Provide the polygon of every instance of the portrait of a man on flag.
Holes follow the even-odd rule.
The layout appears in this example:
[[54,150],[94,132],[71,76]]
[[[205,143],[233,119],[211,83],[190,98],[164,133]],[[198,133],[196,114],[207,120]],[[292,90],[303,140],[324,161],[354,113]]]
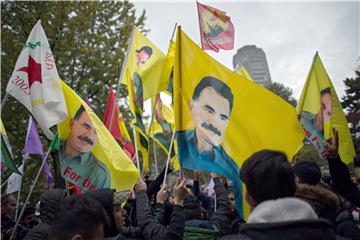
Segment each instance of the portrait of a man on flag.
[[232,158],[229,156],[221,146],[229,120],[234,102],[234,97],[230,88],[222,81],[214,77],[206,76],[196,86],[189,104],[192,118],[195,128],[190,130],[178,131],[177,136],[179,155],[181,159],[188,159],[188,167],[195,169],[200,168],[196,165],[211,165],[211,169],[218,169],[218,172],[226,172],[234,178],[239,177],[239,168]]
[[62,175],[66,181],[77,185],[86,190],[93,190],[101,188],[110,188],[110,178],[108,170],[105,165],[94,156],[91,152],[94,146],[98,141],[97,133],[91,120],[84,107],[80,106],[70,122],[70,133],[67,139],[60,141],[59,154],[61,162]]

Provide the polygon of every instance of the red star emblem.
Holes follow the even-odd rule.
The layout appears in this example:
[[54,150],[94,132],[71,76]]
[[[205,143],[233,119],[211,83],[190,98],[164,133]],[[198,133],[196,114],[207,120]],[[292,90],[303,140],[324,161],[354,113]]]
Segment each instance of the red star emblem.
[[37,63],[32,57],[33,56],[29,55],[28,64],[28,66],[18,69],[17,71],[22,71],[27,73],[28,75],[29,88],[31,89],[32,84],[36,81],[37,81],[40,83],[42,83],[42,79],[41,64]]

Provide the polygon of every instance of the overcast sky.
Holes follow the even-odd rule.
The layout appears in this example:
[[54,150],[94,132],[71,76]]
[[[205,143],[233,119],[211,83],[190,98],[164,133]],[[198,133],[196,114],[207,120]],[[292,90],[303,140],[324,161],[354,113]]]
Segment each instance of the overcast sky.
[[[238,49],[245,45],[254,44],[264,50],[269,65],[272,81],[279,82],[293,89],[295,99],[299,98],[315,52],[318,51],[328,73],[339,96],[344,95],[344,87],[343,80],[347,77],[351,77],[355,75],[354,71],[360,63],[357,59],[359,55],[359,12],[360,6],[359,1],[353,2],[289,2],[275,3],[267,2],[201,1],[201,2],[223,10],[230,16],[235,28],[235,45],[233,50],[222,50],[218,53],[211,51],[205,51],[233,71],[232,59]],[[139,15],[144,8],[147,18],[144,26],[152,31],[146,36],[156,45],[166,53],[168,45],[175,23],[182,25],[183,31],[199,44],[200,38],[196,2],[192,1],[175,2],[165,1],[136,1],[135,6]]]

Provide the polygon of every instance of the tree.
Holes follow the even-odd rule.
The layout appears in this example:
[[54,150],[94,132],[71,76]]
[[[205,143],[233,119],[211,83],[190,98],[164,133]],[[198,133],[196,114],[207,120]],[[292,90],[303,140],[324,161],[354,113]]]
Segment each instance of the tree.
[[360,94],[360,71],[355,71],[356,76],[352,78],[347,78],[344,80],[345,88],[345,96],[342,97],[342,106],[347,112],[346,116],[349,126],[356,152],[359,154],[360,152],[360,97],[359,92]]
[[296,99],[295,99],[292,97],[293,91],[292,89],[283,85],[282,83],[272,82],[271,84],[267,86],[267,89],[271,91],[279,96],[289,103],[295,107],[297,103]]
[[[101,119],[103,115],[107,99],[108,89],[104,86],[113,86],[117,84],[133,24],[137,26],[145,33],[148,31],[144,29],[145,11],[137,19],[134,5],[127,1],[122,2],[104,1],[71,2],[59,1],[22,2],[2,1],[1,6],[2,21],[1,32],[1,54],[2,58],[1,65],[1,87],[2,97],[4,97],[6,87],[14,68],[17,59],[35,23],[40,19],[52,50],[60,77],[73,89],[83,96],[87,96],[94,107],[94,110]],[[18,163],[22,161],[22,153],[29,115],[24,107],[13,98],[9,97],[2,112],[2,118],[13,148],[14,155]],[[127,97],[127,89],[122,86],[119,95],[121,99]],[[121,108],[126,110],[123,114],[125,120],[129,120],[129,112],[126,105]],[[43,145],[46,150],[51,142],[42,137]],[[7,172],[4,177],[7,178]]]

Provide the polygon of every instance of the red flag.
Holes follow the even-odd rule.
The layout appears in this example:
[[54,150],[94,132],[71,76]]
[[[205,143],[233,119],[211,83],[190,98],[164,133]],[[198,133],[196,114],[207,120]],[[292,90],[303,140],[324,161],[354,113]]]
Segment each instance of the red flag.
[[[125,152],[133,161],[134,163],[134,158],[135,150],[125,126],[122,116],[121,116],[119,107],[115,100],[116,100],[116,97],[112,89],[110,87],[109,91],[109,95],[106,107],[104,119],[104,123],[111,133],[113,137],[121,143]],[[111,121],[111,120],[112,115],[113,117],[111,129],[109,129]],[[115,110],[114,107],[114,103],[115,105]],[[113,112],[114,109],[114,114]]]
[[220,10],[197,2],[199,21],[201,39],[202,49],[205,50],[212,50],[216,52],[220,49],[229,50],[233,49],[234,45],[234,27],[231,21],[229,16],[226,16],[226,12]]

